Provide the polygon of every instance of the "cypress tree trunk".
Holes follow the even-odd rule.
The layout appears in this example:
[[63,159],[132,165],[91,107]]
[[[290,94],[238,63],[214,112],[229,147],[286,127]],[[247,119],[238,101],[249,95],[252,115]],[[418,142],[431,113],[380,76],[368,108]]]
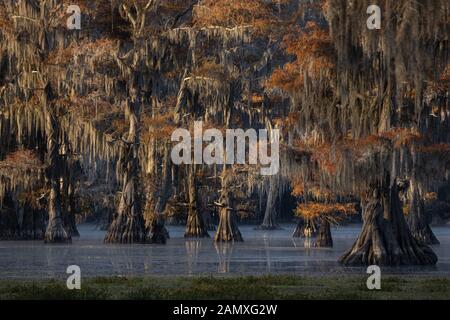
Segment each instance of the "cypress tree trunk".
[[340,262],[346,265],[432,265],[437,262],[437,257],[431,249],[427,246],[417,242],[412,235],[405,220],[401,207],[399,197],[396,180],[390,186],[379,189],[374,188],[373,194],[364,209],[363,214],[363,225],[361,233],[356,242],[351,249],[340,258]]
[[333,242],[330,228],[330,224],[327,220],[323,220],[320,225],[317,241],[316,239],[316,247],[333,247]]
[[75,217],[75,208],[76,208],[74,196],[74,188],[71,182],[68,187],[67,194],[67,211],[65,216],[64,217],[64,224],[66,227],[67,232],[73,237],[78,237],[80,236],[79,232],[77,228]]
[[438,240],[431,229],[429,225],[429,218],[426,214],[423,200],[420,193],[417,185],[412,181],[410,187],[410,201],[409,212],[406,218],[408,224],[412,234],[415,239],[419,242],[430,245],[439,244]]
[[270,177],[270,187],[268,196],[267,200],[267,204],[265,209],[265,213],[262,225],[261,224],[260,229],[267,230],[271,230],[280,229],[276,221],[277,210],[276,209],[276,202],[278,194],[278,187],[277,178]]
[[202,215],[199,211],[200,205],[198,198],[197,190],[198,184],[195,165],[191,165],[189,172],[188,182],[189,184],[189,203],[188,216],[185,234],[184,237],[197,237],[201,238],[205,237],[209,237]]
[[311,221],[305,222],[304,218],[300,218],[297,223],[297,225],[293,233],[292,237],[297,238],[301,238],[306,237],[307,230],[309,232],[311,237],[313,237],[317,235],[317,229],[315,224]]
[[121,169],[123,170],[122,179],[122,191],[118,211],[113,220],[105,237],[105,242],[110,243],[142,243],[146,241],[146,236],[141,201],[142,194],[140,188],[140,166],[138,157],[139,147],[139,127],[140,99],[139,90],[137,90],[137,75],[135,75],[133,89],[134,97],[128,99],[127,104],[127,112],[129,119],[129,129],[127,141],[123,141],[123,146],[121,164]]
[[[63,223],[67,232],[73,237],[79,237],[79,233],[76,225],[75,214],[76,210],[75,195],[75,190],[76,178],[81,174],[81,168],[78,162],[70,159],[70,155],[66,154],[64,158],[64,170],[62,176],[62,180],[63,188],[62,186],[63,198]],[[68,142],[66,138],[65,143],[66,147],[68,146]]]
[[150,227],[151,231],[149,232],[148,239],[150,243],[159,244],[166,244],[167,240],[169,237],[167,229],[165,227],[165,223],[163,215],[157,214],[153,219]]
[[294,238],[299,238],[303,237],[304,233],[304,220],[302,219],[298,219],[297,224],[292,236]]
[[171,193],[170,174],[171,176],[170,164],[169,149],[167,145],[165,145],[164,153],[162,174],[161,181],[161,186],[159,189],[157,200],[147,237],[148,237],[150,243],[165,244],[169,236],[168,231],[165,226],[165,221],[164,212],[169,198]]
[[53,97],[52,91],[50,85],[47,84],[44,95],[45,112],[47,143],[47,171],[46,173],[49,184],[50,193],[48,203],[48,215],[49,219],[44,238],[44,243],[64,243],[71,242],[71,237],[64,228],[63,223],[63,219],[61,203],[60,182],[61,161],[59,153],[59,125],[55,115],[56,111],[56,106],[52,103]]
[[215,237],[215,241],[218,242],[244,241],[240,233],[236,220],[234,207],[233,209],[232,204],[231,195],[225,184],[222,188],[221,203],[222,207],[220,209],[220,220]]

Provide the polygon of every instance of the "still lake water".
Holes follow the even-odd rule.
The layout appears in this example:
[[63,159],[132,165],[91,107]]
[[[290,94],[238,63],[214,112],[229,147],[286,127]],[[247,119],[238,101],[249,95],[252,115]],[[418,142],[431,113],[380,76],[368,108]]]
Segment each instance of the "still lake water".
[[[171,238],[166,245],[107,245],[103,243],[104,232],[95,229],[93,225],[79,225],[81,237],[73,239],[73,243],[69,245],[46,245],[41,241],[0,241],[0,279],[67,278],[66,269],[69,265],[80,265],[82,277],[113,276],[175,275],[245,275],[270,274],[321,275],[357,274],[366,275],[365,268],[343,267],[337,263],[338,258],[352,246],[360,231],[361,225],[352,225],[332,229],[334,248],[309,248],[303,239],[294,239],[290,236],[295,228],[295,224],[284,224],[282,230],[270,231],[253,230],[254,226],[239,226],[245,242],[230,244],[215,244],[212,239],[188,240],[183,239],[184,228],[169,226]],[[439,259],[438,265],[431,267],[410,267],[382,268],[383,274],[402,274],[439,276],[450,277],[450,227],[433,227],[434,232],[442,245],[432,247]]]

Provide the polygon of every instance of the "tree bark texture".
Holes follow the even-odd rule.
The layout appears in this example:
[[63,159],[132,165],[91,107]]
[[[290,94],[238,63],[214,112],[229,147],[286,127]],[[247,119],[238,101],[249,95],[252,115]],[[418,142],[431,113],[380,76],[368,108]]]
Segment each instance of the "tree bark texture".
[[330,224],[328,221],[324,220],[320,223],[320,225],[317,239],[315,243],[316,247],[333,247],[333,242],[330,228]]
[[48,202],[48,223],[44,238],[45,243],[71,243],[71,237],[64,228],[61,201],[60,179],[61,163],[61,159],[59,153],[59,129],[58,120],[56,117],[56,107],[52,101],[53,99],[52,93],[50,85],[47,85],[45,89],[45,113],[47,141],[47,171],[46,173],[50,191]]
[[391,186],[380,190],[375,189],[371,198],[363,210],[363,225],[362,230],[357,240],[351,249],[340,258],[340,262],[347,265],[434,265],[437,261],[437,257],[431,249],[426,245],[417,242],[412,235],[406,222],[402,211],[396,181]]
[[130,102],[130,98],[127,102],[129,121],[129,129],[127,141],[123,141],[122,159],[121,163],[122,177],[122,190],[118,210],[110,226],[105,238],[105,243],[142,243],[146,241],[146,235],[142,209],[142,196],[140,188],[140,166],[138,157],[139,147],[139,103],[138,99]]
[[200,209],[200,205],[197,188],[198,188],[198,184],[196,172],[195,165],[191,165],[189,172],[188,182],[189,186],[188,188],[189,200],[188,216],[185,234],[184,236],[188,238],[191,237],[198,238],[209,237],[202,215],[199,210]]

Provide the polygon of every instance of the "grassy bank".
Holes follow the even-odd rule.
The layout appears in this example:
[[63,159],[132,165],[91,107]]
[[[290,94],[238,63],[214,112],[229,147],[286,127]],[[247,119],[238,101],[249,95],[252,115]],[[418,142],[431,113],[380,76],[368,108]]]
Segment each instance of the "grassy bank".
[[133,278],[101,278],[83,279],[82,284],[82,289],[71,291],[66,288],[65,281],[61,280],[35,281],[0,281],[0,299],[169,299],[450,299],[450,278],[412,277],[382,277],[382,289],[378,291],[369,291],[366,286],[366,278],[357,276],[342,276],[310,277],[288,276],[262,276],[260,277],[235,277],[229,278],[207,277],[155,277]]

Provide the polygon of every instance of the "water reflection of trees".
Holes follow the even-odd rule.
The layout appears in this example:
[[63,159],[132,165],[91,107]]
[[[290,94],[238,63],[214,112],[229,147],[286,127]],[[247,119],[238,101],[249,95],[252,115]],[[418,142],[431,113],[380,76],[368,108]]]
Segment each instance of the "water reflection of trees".
[[55,277],[64,277],[66,274],[66,270],[69,265],[76,264],[73,258],[75,256],[73,248],[65,244],[60,245],[44,246],[45,257],[47,264],[47,272],[48,276]]
[[230,242],[215,242],[214,245],[219,259],[218,272],[219,273],[229,273],[230,271],[230,267],[232,252],[233,254],[234,243]]
[[187,258],[188,274],[194,274],[197,269],[198,260],[199,254],[201,247],[201,240],[197,239],[190,239],[185,241],[185,243]]

